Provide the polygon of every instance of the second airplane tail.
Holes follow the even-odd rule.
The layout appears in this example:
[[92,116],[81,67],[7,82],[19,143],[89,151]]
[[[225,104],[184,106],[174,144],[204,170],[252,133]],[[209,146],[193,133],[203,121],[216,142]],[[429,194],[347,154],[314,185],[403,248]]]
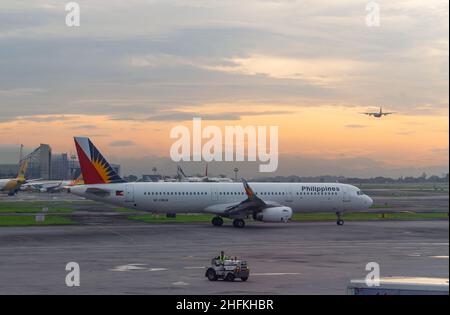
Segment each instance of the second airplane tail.
[[28,160],[26,159],[21,162],[17,178],[19,182],[25,182],[25,175],[28,165]]
[[76,137],[74,138],[82,175],[84,180],[84,184],[96,184],[115,183],[126,182],[117,173],[113,168],[106,160],[90,140],[89,138],[83,137]]

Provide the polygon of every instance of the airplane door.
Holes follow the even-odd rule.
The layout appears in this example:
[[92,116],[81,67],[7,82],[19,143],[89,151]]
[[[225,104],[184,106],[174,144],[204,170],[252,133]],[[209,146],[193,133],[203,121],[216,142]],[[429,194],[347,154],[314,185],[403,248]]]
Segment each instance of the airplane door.
[[212,185],[211,190],[211,199],[214,201],[218,201],[219,199],[219,193],[216,186],[215,188],[214,185]]
[[129,184],[126,185],[125,197],[125,201],[128,202],[134,202],[134,186]]
[[343,190],[343,202],[350,202],[351,200],[349,192],[347,187],[344,187]]
[[291,186],[288,186],[286,189],[286,191],[285,202],[290,203],[294,202],[293,201],[293,191]]

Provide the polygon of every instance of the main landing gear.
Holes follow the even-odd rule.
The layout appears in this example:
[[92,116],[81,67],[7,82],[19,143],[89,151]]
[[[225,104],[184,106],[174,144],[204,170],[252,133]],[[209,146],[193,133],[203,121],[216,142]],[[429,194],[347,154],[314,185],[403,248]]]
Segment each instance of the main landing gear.
[[235,219],[233,222],[233,226],[236,228],[244,228],[245,226],[245,221],[242,219]]
[[336,212],[337,218],[337,222],[336,220],[337,225],[341,226],[344,225],[344,220],[342,218],[342,213],[340,212]]
[[222,218],[217,216],[218,217],[214,217],[212,220],[212,224],[215,226],[222,226],[223,224],[223,220]]
[[[244,228],[245,226],[245,221],[242,219],[234,219],[233,222],[233,226],[236,228]],[[213,221],[211,221],[214,226],[222,226],[224,222],[222,218],[218,216],[215,217],[211,220]]]

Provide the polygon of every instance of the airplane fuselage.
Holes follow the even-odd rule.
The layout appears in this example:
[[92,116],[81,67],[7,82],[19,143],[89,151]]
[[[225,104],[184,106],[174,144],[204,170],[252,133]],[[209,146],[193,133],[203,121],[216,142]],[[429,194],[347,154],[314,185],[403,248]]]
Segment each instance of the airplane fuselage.
[[[228,205],[235,204],[244,201],[247,197],[241,183],[173,183],[159,182],[157,183],[127,183],[84,185],[71,187],[71,193],[91,199],[119,206],[157,213],[197,213],[201,212],[221,214]],[[312,211],[335,212],[367,210],[372,204],[371,198],[364,194],[355,186],[337,183],[251,183],[252,188],[258,197],[268,203],[278,204],[289,207],[295,212],[307,212]]]
[[20,180],[16,179],[0,179],[0,192],[7,192],[9,193],[14,191],[17,190],[20,186],[22,182]]

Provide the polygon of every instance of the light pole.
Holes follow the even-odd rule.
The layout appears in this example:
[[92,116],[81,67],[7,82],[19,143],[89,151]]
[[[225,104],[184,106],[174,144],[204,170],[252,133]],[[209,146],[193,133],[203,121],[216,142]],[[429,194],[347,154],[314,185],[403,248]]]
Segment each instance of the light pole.
[[237,174],[239,170],[236,166],[234,169],[235,176],[235,180],[237,183]]

